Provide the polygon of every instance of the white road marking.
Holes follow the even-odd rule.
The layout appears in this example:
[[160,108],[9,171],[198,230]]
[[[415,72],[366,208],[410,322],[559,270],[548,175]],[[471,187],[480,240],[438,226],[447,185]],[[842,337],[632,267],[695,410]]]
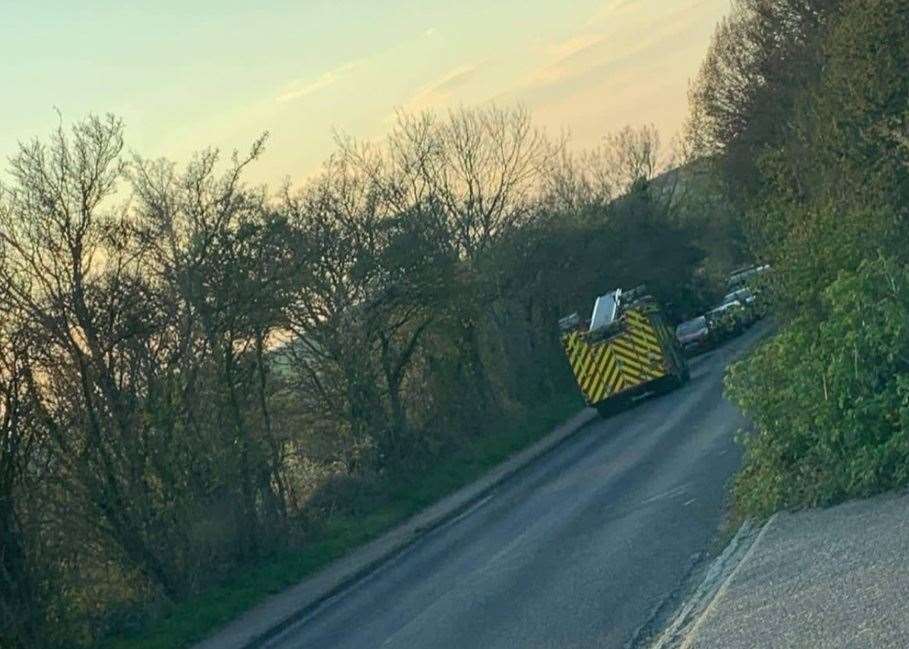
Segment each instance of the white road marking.
[[446,522],[442,527],[446,527],[454,524],[478,510],[495,496],[495,494],[491,493],[452,519]]
[[685,491],[687,485],[683,485],[657,495],[651,497],[644,500],[639,504],[643,505],[648,504],[654,501],[674,496],[679,495]]

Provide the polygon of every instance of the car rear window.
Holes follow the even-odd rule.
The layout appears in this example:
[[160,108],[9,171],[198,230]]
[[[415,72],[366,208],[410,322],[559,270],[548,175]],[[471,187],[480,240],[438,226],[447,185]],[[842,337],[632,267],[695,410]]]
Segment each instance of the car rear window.
[[706,320],[702,315],[701,317],[685,322],[678,326],[676,330],[677,334],[682,335],[690,334],[696,332],[706,326]]

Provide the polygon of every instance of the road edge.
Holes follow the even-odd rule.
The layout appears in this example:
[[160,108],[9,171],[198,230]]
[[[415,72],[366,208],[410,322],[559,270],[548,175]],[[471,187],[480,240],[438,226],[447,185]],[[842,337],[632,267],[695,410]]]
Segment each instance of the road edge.
[[726,593],[731,582],[750,558],[776,520],[778,514],[774,514],[761,525],[755,527],[751,520],[746,520],[720,553],[704,567],[696,571],[699,575],[689,582],[687,595],[673,605],[671,614],[641,638],[637,638],[630,646],[635,648],[660,649],[691,649],[700,628]]
[[193,645],[191,649],[257,649],[318,607],[375,571],[427,534],[460,515],[508,479],[554,449],[599,416],[593,408],[584,408],[531,446],[519,452],[477,480],[438,501],[389,531],[285,591],[272,596],[219,629],[204,640]]
[[768,530],[772,527],[779,513],[774,513],[764,524],[741,558],[728,573],[700,613],[687,630],[684,640],[679,649],[691,649],[692,645],[696,639],[697,632],[728,590],[729,585],[745,564],[749,561],[755,550],[761,543]]

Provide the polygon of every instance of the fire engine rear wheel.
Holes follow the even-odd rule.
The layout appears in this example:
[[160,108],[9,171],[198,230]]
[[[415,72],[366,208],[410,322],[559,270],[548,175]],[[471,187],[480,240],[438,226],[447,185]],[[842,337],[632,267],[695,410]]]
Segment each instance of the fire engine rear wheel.
[[602,418],[607,418],[617,414],[628,408],[630,402],[627,398],[617,397],[613,397],[596,405],[596,408],[599,414]]
[[665,394],[681,387],[691,379],[688,371],[686,367],[681,373],[668,375],[658,381],[658,392],[661,394]]

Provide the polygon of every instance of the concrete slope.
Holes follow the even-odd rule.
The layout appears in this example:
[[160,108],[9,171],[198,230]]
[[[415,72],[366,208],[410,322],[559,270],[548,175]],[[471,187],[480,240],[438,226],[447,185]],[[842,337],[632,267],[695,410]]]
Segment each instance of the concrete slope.
[[833,508],[775,515],[763,529],[750,549],[682,640],[668,646],[702,649],[744,649],[754,647],[905,649],[909,644],[909,495],[903,493],[850,502]]
[[360,581],[325,602],[263,646],[275,649],[334,649],[380,647],[456,649],[622,647],[671,591],[682,583],[693,557],[706,549],[723,516],[726,483],[741,461],[734,434],[746,422],[722,396],[722,375],[727,364],[767,329],[761,326],[693,364],[691,383],[672,394],[648,400],[610,420],[595,422],[502,484],[453,520],[436,529]]

